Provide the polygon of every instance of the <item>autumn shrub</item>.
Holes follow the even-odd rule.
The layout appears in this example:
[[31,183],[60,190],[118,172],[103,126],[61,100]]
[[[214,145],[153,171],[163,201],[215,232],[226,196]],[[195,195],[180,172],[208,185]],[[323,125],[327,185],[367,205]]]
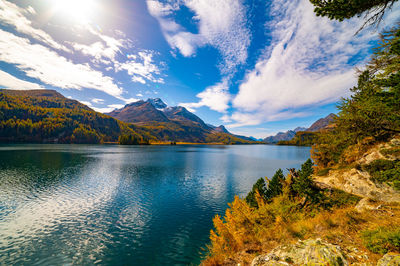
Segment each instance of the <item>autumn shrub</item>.
[[379,160],[372,161],[370,164],[363,166],[363,169],[369,172],[373,181],[380,183],[387,183],[391,185],[397,189],[400,189],[400,161],[396,161],[381,159],[377,159]]
[[362,234],[362,237],[364,241],[365,246],[371,251],[375,253],[384,254],[390,251],[400,252],[400,228],[382,227],[378,227],[377,229],[364,231]]
[[321,169],[317,171],[316,170],[316,175],[319,176],[326,176],[329,172],[329,171],[332,169],[328,167],[328,168]]
[[[314,229],[314,224],[308,224],[307,220],[318,215],[322,211],[329,211],[335,208],[355,205],[360,198],[342,191],[321,189],[317,187],[311,177],[313,173],[313,164],[311,160],[307,160],[298,171],[291,168],[291,173],[285,178],[282,171],[278,170],[272,179],[267,184],[263,178],[259,179],[245,199],[235,197],[223,217],[217,216],[213,219],[214,227],[210,235],[211,243],[208,247],[210,257],[214,262],[223,260],[248,246],[269,245],[266,243],[279,243],[305,237]],[[215,265],[211,263],[207,265]]]
[[399,157],[400,155],[400,147],[394,147],[396,148],[384,149],[383,149],[380,151],[383,155],[388,156],[392,156]]

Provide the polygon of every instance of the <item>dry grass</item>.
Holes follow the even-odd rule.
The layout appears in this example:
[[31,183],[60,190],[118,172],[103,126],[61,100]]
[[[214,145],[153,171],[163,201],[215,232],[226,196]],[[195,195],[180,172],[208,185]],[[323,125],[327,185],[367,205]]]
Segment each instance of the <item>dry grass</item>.
[[[362,232],[368,230],[373,230],[379,227],[387,227],[400,228],[400,206],[396,204],[387,204],[376,210],[371,210],[360,213],[355,211],[353,205],[333,210],[326,210],[318,212],[314,215],[304,210],[295,210],[296,202],[289,203],[283,196],[278,198],[271,204],[264,205],[258,209],[251,209],[243,200],[236,198],[224,218],[217,217],[214,219],[215,229],[211,234],[210,256],[204,260],[203,265],[236,265],[240,263],[244,265],[249,265],[254,257],[260,254],[266,253],[277,246],[283,244],[296,243],[298,239],[321,238],[333,244],[340,245],[343,250],[351,256],[348,256],[349,262],[370,262],[375,263],[381,256],[370,251],[363,245]],[[368,258],[363,258],[360,254],[366,254]]]

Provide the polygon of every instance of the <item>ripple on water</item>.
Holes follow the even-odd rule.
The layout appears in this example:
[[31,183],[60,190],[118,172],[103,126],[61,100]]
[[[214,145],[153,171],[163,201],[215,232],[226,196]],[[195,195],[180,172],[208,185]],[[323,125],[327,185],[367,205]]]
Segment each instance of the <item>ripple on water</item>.
[[[126,265],[185,265],[199,261],[201,249],[208,241],[208,236],[214,214],[222,214],[235,194],[244,195],[260,176],[269,176],[278,168],[297,167],[308,157],[308,149],[293,151],[297,147],[270,148],[266,146],[228,146],[224,147],[186,146],[171,147],[167,146],[129,147],[90,145],[9,145],[0,149],[0,265],[20,264],[25,265],[89,265],[93,264]],[[282,162],[279,157],[286,158]]]

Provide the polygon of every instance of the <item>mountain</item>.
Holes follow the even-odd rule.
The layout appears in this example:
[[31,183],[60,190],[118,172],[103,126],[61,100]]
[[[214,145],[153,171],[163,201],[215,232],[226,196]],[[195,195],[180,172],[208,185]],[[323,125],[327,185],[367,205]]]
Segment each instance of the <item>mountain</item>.
[[[108,115],[121,121],[128,123],[151,122],[168,122],[169,120],[163,112],[159,110],[154,106],[152,102],[140,100],[140,101],[125,105],[126,106],[120,109],[117,109],[107,114]],[[161,105],[156,105],[159,106]]]
[[240,135],[233,134],[228,131],[223,125],[221,125],[217,127],[213,126],[214,125],[207,124],[207,126],[211,127],[215,133],[216,132],[225,133],[230,134],[240,139],[253,142],[257,141],[261,141],[253,137],[249,137]]
[[280,132],[273,136],[266,137],[264,140],[265,143],[276,143],[280,141],[284,141],[293,139],[296,133],[294,130],[289,130],[285,132]]
[[26,142],[41,143],[45,142],[58,143],[97,143],[111,141],[117,141],[119,136],[123,134],[134,135],[137,139],[154,138],[147,132],[141,131],[140,133],[130,126],[109,116],[96,112],[78,101],[69,99],[54,90],[27,90],[25,91],[0,89],[0,141],[7,142]]
[[332,113],[327,116],[318,120],[312,124],[309,128],[302,127],[298,127],[293,130],[289,130],[285,132],[280,132],[273,136],[266,137],[263,141],[263,142],[268,143],[277,143],[283,141],[289,141],[293,139],[296,135],[296,133],[301,132],[316,132],[321,130],[327,128],[334,119],[336,115]]
[[115,110],[108,115],[99,113],[78,101],[66,98],[61,94],[53,90],[27,90],[25,91],[0,89],[0,142],[58,143],[92,143],[115,142],[124,139],[126,144],[154,143],[170,141],[181,142],[208,143],[223,143],[227,144],[240,143],[255,143],[244,138],[240,138],[227,132],[215,130],[198,117],[183,107],[169,107],[159,98],[127,104],[123,109]]
[[148,103],[149,101],[155,108],[159,109],[163,109],[167,107],[167,106],[160,98],[150,99],[152,98],[148,99]]
[[160,98],[150,99],[145,101],[141,100],[124,106],[123,108],[112,111],[108,115],[124,122],[139,126],[162,141],[178,141],[202,143],[206,142],[241,143],[254,143],[254,140],[241,136],[237,136],[228,132],[224,126],[217,127],[207,124],[200,118],[186,109],[185,107],[179,106],[167,106]]
[[169,119],[173,121],[188,122],[192,122],[197,124],[201,126],[202,128],[209,129],[209,126],[204,123],[204,121],[194,114],[188,111],[185,107],[177,106],[175,107],[167,107],[164,109],[164,113],[168,118]]
[[[212,129],[217,132],[226,133],[230,134],[230,133],[223,125],[219,125],[221,126],[215,127]],[[212,127],[214,126],[210,125],[208,125]]]
[[327,128],[334,119],[336,116],[336,115],[332,113],[330,114],[324,118],[322,118],[313,123],[307,130],[303,130],[305,131],[308,131],[315,132],[320,130],[323,129]]
[[302,131],[307,131],[307,128],[303,127],[298,127],[293,130],[293,131],[297,133],[297,132]]

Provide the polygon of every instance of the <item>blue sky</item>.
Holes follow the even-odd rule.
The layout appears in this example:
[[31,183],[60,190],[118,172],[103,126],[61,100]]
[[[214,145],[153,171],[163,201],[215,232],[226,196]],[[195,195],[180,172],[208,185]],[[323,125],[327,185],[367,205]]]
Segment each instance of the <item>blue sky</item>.
[[399,3],[386,16],[379,29],[369,28],[354,36],[363,21],[358,18],[340,23],[315,16],[309,0],[273,0],[269,1],[253,0],[173,0],[169,1],[145,0],[40,0],[7,1],[0,0],[0,87],[14,89],[55,89],[64,95],[78,100],[101,112],[107,112],[131,102],[141,99],[160,97],[170,106],[181,105],[193,111],[208,123],[225,125],[231,132],[259,137],[263,137],[300,126],[308,126],[316,120],[336,111],[335,106],[341,97],[349,95],[349,90],[356,82],[355,67],[363,65],[370,56],[372,46],[376,43],[379,30],[393,24],[400,16]]

